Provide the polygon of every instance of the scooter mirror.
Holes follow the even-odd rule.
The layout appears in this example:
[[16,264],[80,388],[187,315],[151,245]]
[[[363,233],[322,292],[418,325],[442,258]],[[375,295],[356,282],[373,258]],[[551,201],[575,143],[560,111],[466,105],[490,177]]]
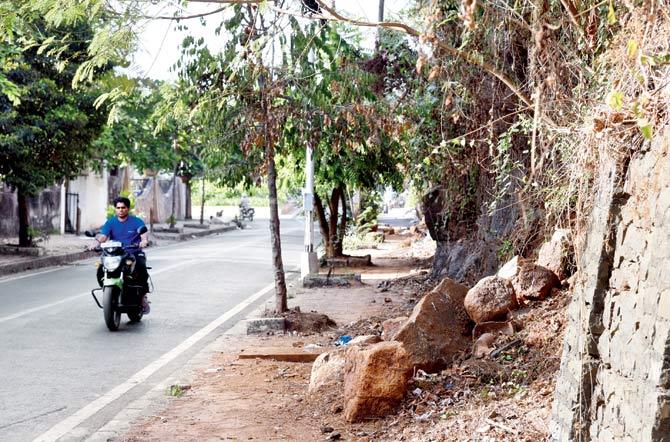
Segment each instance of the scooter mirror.
[[96,232],[92,230],[86,230],[84,233],[85,236],[88,237],[94,238],[96,236]]
[[149,229],[145,226],[141,226],[141,227],[137,229],[138,234],[141,234],[139,235],[146,233],[148,230]]

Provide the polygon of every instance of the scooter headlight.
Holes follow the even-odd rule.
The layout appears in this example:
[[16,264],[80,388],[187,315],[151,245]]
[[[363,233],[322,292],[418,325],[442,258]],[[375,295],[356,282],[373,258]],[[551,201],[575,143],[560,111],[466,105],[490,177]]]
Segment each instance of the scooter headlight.
[[113,271],[117,269],[119,266],[121,262],[122,258],[121,256],[106,256],[102,258],[102,263],[105,269],[109,271]]

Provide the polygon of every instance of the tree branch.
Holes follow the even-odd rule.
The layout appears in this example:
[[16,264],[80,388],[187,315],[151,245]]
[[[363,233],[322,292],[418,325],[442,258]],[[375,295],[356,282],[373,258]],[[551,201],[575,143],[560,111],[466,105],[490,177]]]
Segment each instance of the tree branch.
[[215,14],[223,11],[228,8],[228,6],[224,6],[214,10],[202,13],[186,16],[143,16],[140,18],[149,19],[174,20],[184,20],[203,17]]
[[[502,82],[527,106],[531,108],[534,106],[533,102],[511,78],[491,64],[486,62],[482,59],[475,57],[470,53],[459,50],[446,43],[433,38],[431,42],[449,54],[462,60],[470,64],[478,67],[497,78]],[[310,16],[299,15],[302,17],[310,19],[317,19],[334,20],[349,23],[353,25],[364,27],[378,27],[389,29],[400,30],[413,37],[417,38],[421,37],[421,33],[416,29],[406,24],[398,22],[370,22],[352,19],[344,16],[339,13],[333,8],[325,4],[324,0],[315,0],[319,5],[321,9],[327,12],[330,16],[314,14]],[[191,2],[203,2],[227,4],[228,3],[261,3],[261,0],[191,0]],[[284,14],[297,16],[296,13],[276,7],[268,2],[268,7],[277,12]],[[555,123],[547,116],[543,114],[542,119],[551,125],[555,126]]]
[[[432,42],[451,55],[457,57],[486,71],[500,80],[530,108],[533,104],[529,97],[516,85],[512,79],[487,62],[477,59],[470,54],[459,50],[435,38]],[[379,27],[401,30],[414,37],[420,37],[419,31],[405,24],[396,22],[366,22],[347,18],[338,13],[332,8],[325,4],[323,0],[316,0],[320,7],[338,20],[360,26]]]

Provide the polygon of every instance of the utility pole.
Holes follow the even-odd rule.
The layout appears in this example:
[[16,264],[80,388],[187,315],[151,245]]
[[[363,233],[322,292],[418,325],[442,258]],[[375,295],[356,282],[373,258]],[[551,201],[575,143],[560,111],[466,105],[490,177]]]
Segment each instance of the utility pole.
[[[384,4],[385,0],[378,0],[378,22],[381,22],[380,23],[384,21]],[[381,44],[381,37],[382,29],[381,27],[377,29],[377,38],[375,44],[375,52],[378,52]]]
[[306,179],[303,197],[303,203],[305,215],[305,230],[304,243],[305,249],[301,255],[301,278],[303,279],[308,275],[318,273],[318,259],[313,247],[314,239],[314,179],[313,150],[309,143],[306,147],[306,167],[305,171]]
[[[307,137],[308,141],[306,145],[305,158],[305,187],[303,191],[303,206],[305,214],[305,223],[304,250],[301,256],[301,279],[305,279],[306,276],[318,273],[318,259],[314,249],[314,171],[313,156],[312,135],[310,132]],[[316,57],[313,49],[308,52],[308,58],[311,63],[314,63]]]

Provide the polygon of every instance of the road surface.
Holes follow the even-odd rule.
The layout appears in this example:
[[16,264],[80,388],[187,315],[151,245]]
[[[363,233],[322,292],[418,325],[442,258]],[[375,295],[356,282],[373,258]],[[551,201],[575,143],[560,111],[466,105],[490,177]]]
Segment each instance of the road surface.
[[[155,291],[150,297],[152,310],[139,324],[129,324],[124,314],[120,331],[112,333],[107,330],[101,311],[91,298],[90,289],[96,285],[94,259],[68,266],[48,269],[0,279],[0,441],[58,440],[83,440],[101,427],[132,401],[140,397],[178,369],[191,357],[274,293],[271,252],[267,220],[257,220],[247,229],[228,232],[222,235],[146,250]],[[303,223],[297,220],[281,220],[283,257],[287,278],[295,276],[300,260],[304,232]]]

